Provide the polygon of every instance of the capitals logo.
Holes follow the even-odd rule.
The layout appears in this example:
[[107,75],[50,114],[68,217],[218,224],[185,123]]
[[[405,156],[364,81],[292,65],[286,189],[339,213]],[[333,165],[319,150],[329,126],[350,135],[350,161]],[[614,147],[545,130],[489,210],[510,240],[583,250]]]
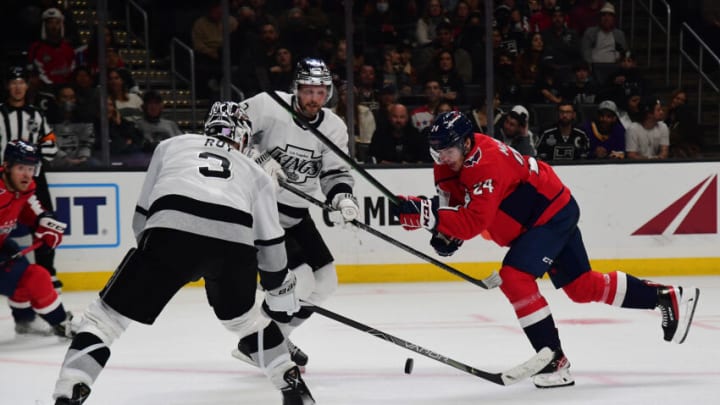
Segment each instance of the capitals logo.
[[322,165],[321,159],[321,155],[316,156],[313,150],[301,148],[293,145],[288,145],[284,148],[276,147],[269,153],[282,167],[287,176],[289,181],[293,183],[302,183],[306,182],[308,178],[315,178],[319,176]]

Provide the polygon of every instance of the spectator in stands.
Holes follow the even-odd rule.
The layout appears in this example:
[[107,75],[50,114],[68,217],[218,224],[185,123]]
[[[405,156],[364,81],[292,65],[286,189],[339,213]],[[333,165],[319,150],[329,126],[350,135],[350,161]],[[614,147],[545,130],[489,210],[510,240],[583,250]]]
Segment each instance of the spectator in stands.
[[64,18],[62,13],[56,8],[49,8],[42,13],[42,27],[41,40],[34,42],[31,46],[28,55],[30,63],[33,64],[38,73],[41,80],[47,85],[57,85],[69,82],[73,70],[75,66],[75,54],[72,45],[64,37]]
[[552,25],[554,11],[557,5],[557,0],[543,0],[542,5],[542,9],[538,12],[533,13],[530,17],[529,23],[531,32],[541,32],[549,29]]
[[639,109],[642,119],[638,122],[634,122],[626,129],[626,153],[628,159],[666,159],[669,155],[669,130],[666,124],[662,121],[663,115],[663,111],[660,101],[656,98],[647,97],[639,104]]
[[[111,157],[114,162],[118,161],[125,164],[134,165],[138,164],[142,158],[143,142],[143,136],[133,122],[126,119],[120,114],[119,110],[116,106],[116,102],[112,97],[108,97],[107,102],[107,118],[99,117],[96,123],[96,133],[99,133],[100,124],[99,120],[104,119],[108,119],[109,143]],[[97,136],[96,150],[102,149],[100,143],[101,138]]]
[[449,101],[445,100],[442,100],[435,109],[434,114],[437,118],[438,115],[443,113],[452,111],[456,111],[457,109],[456,105],[455,105]]
[[542,36],[540,33],[533,33],[530,38],[530,46],[518,55],[516,65],[516,75],[517,79],[521,84],[528,85],[536,83],[543,66],[548,63],[548,56],[546,52]]
[[117,69],[108,69],[108,94],[115,101],[115,106],[123,117],[133,122],[142,116],[142,107],[143,101],[137,94],[129,92],[128,86],[120,73]]
[[[477,106],[472,108],[464,114],[470,119],[470,120],[473,125],[473,131],[485,134],[488,134],[488,126],[487,104],[484,98],[480,98]],[[496,92],[493,99],[493,121],[492,125],[494,129],[501,120],[505,113],[500,107],[501,99],[500,101],[499,93]]]
[[384,84],[380,90],[378,96],[379,104],[379,108],[373,113],[375,120],[378,124],[389,121],[389,107],[397,102],[397,91],[396,87],[392,84]]
[[589,119],[581,128],[587,135],[589,139],[589,151],[588,158],[593,159],[625,159],[625,129],[618,119],[618,110],[615,103],[610,100],[606,100],[599,103],[596,119]]
[[674,158],[689,159],[702,157],[702,134],[696,120],[694,115],[687,106],[687,93],[682,89],[677,89],[672,92],[668,106],[664,113],[664,121],[668,127],[670,133],[669,137],[670,141],[669,157]]
[[567,20],[565,11],[561,7],[557,6],[553,9],[552,18],[552,25],[546,30],[542,31],[545,52],[551,58],[551,62],[557,67],[565,67],[574,66],[582,60],[582,55],[580,49],[580,40],[576,31],[567,27]]
[[452,26],[452,34],[454,38],[458,38],[463,30],[467,22],[470,15],[471,11],[470,7],[467,1],[463,0],[458,0],[449,17],[449,21]]
[[[223,43],[222,8],[219,0],[211,0],[208,4],[207,13],[194,21],[191,33],[193,49],[195,53],[196,78],[198,94],[202,97],[209,97],[214,92],[219,91],[219,80],[221,76],[222,58],[221,52]],[[238,26],[238,20],[234,17],[229,15],[229,31],[234,32]]]
[[536,156],[536,151],[534,147],[535,142],[533,133],[529,129],[529,112],[523,105],[516,105],[502,118],[500,126],[494,133],[494,138],[499,140],[515,149],[523,155]]
[[402,43],[397,46],[397,50],[399,55],[399,62],[401,70],[410,80],[410,86],[397,88],[400,95],[408,95],[412,94],[414,88],[417,84],[418,79],[416,69],[413,64],[412,59],[412,53],[413,51],[412,46]]
[[623,52],[618,69],[608,75],[607,84],[603,90],[604,98],[612,99],[617,103],[621,102],[630,94],[638,94],[643,95],[647,87],[642,74],[638,69],[636,60],[630,51]]
[[583,36],[584,32],[590,27],[594,27],[598,24],[600,11],[607,1],[603,0],[577,0],[576,3],[569,12],[569,26],[577,31],[578,35]]
[[428,78],[436,80],[440,84],[443,99],[454,104],[463,104],[466,102],[465,83],[460,75],[455,68],[453,55],[450,51],[442,50],[437,55],[433,62],[432,70],[428,73]]
[[[91,36],[86,46],[79,49],[79,55],[80,64],[89,67],[94,76],[99,72],[98,49],[98,26],[93,28]],[[114,32],[110,26],[106,26],[104,33],[104,39],[106,50],[106,63],[108,68],[114,68],[118,69],[126,67],[124,61],[118,52],[120,46],[117,41]]]
[[37,70],[34,65],[28,65],[27,72],[27,83],[28,87],[26,95],[27,104],[32,105],[40,110],[47,118],[57,112],[53,110],[56,105],[55,92],[55,86],[50,86],[43,82]]
[[392,85],[399,89],[406,89],[411,91],[411,77],[405,72],[401,63],[400,55],[397,49],[394,45],[385,45],[383,48],[383,63],[379,71],[379,78],[378,82],[384,86],[387,85]]
[[[356,148],[356,156],[358,160],[363,162],[368,160],[368,150],[374,133],[378,125],[372,111],[366,106],[359,103],[355,89],[353,89],[354,93],[354,108],[353,112],[354,118],[354,128],[349,132],[354,136]],[[338,86],[338,102],[333,111],[347,124],[347,99],[348,87],[347,82],[344,82]]]
[[466,50],[470,55],[473,68],[472,75],[472,79],[473,83],[482,83],[485,78],[485,52],[486,44],[485,37],[484,18],[481,12],[472,11],[459,37],[455,40],[458,47]]
[[416,28],[416,42],[418,46],[422,46],[429,45],[435,39],[437,34],[436,27],[440,22],[445,20],[445,11],[440,0],[429,0],[426,4],[426,8],[421,18],[417,21]]
[[375,162],[380,164],[397,163],[413,163],[430,162],[429,147],[425,138],[409,123],[407,108],[401,104],[395,104],[389,107],[390,123],[389,130],[383,131],[375,131],[370,146],[370,155]]
[[[327,24],[326,17],[324,23],[322,17],[317,18],[317,24],[312,22],[315,19],[308,15],[303,7],[293,7],[279,18],[279,25],[280,35],[283,41],[284,46],[288,47],[294,55],[310,55]],[[316,7],[311,10],[318,10]]]
[[561,97],[565,100],[577,104],[594,104],[598,95],[598,88],[595,82],[590,75],[590,69],[587,63],[581,60],[574,68],[574,81],[563,83],[561,89]]
[[371,111],[375,112],[379,108],[378,95],[378,89],[375,69],[372,65],[366,64],[360,67],[357,83],[359,103],[368,107]]
[[521,97],[521,87],[517,84],[515,62],[513,56],[507,52],[503,51],[498,56],[494,67],[495,75],[495,88],[500,94],[501,99],[505,102],[512,103],[520,101]]
[[534,87],[535,91],[536,102],[540,103],[555,104],[559,104],[562,100],[560,83],[557,82],[555,69],[549,65],[542,65],[536,82]]
[[53,127],[58,147],[57,155],[50,163],[50,167],[62,169],[97,165],[91,158],[93,148],[95,144],[95,133],[92,121],[83,121],[83,117],[78,114],[75,90],[71,84],[64,84],[59,87],[56,95],[58,115],[56,119],[49,121]]
[[641,96],[637,91],[633,91],[624,98],[622,104],[621,103],[622,108],[618,108],[618,119],[626,130],[634,122],[640,122],[643,118],[640,112],[639,107],[641,100]]
[[433,122],[435,116],[434,112],[442,99],[442,90],[439,83],[435,80],[430,79],[425,82],[424,89],[424,93],[426,100],[426,104],[418,107],[411,111],[410,117],[412,125],[420,132],[421,132]]
[[358,28],[362,33],[365,40],[365,51],[366,55],[370,55],[372,60],[378,60],[385,45],[398,43],[398,33],[395,24],[396,24],[395,11],[390,6],[389,0],[377,0],[366,2],[362,12],[362,19],[359,20]]
[[294,77],[294,67],[293,56],[288,48],[280,47],[276,49],[275,60],[275,64],[270,67],[268,72],[269,84],[269,89],[287,92],[291,89]]
[[333,55],[328,62],[327,66],[331,72],[332,78],[334,83],[340,83],[347,80],[347,76],[346,72],[347,66],[347,41],[344,39],[340,39]]
[[624,32],[616,27],[615,7],[611,3],[607,2],[600,10],[600,20],[598,26],[588,28],[584,33],[582,40],[582,49],[584,60],[591,64],[614,64],[618,62],[623,52],[627,50],[628,48]]
[[79,120],[83,122],[93,122],[97,115],[98,107],[98,92],[94,82],[93,76],[90,70],[87,66],[78,66],[74,71],[72,76],[71,83],[75,92],[76,102],[76,114]]
[[585,132],[575,125],[576,113],[575,107],[573,103],[568,101],[562,101],[557,105],[558,118],[557,125],[544,131],[541,135],[536,146],[538,158],[547,161],[560,161],[584,159],[588,158],[589,145],[589,141]]
[[176,122],[162,117],[164,106],[162,96],[156,91],[152,90],[145,93],[143,97],[143,117],[136,121],[136,125],[143,137],[143,149],[147,152],[152,152],[160,142],[171,137],[183,134]]
[[435,53],[436,55],[443,51],[450,52],[453,58],[453,65],[458,74],[465,83],[470,83],[472,80],[472,72],[473,70],[471,56],[467,51],[457,46],[452,32],[452,27],[448,22],[443,22],[437,25],[437,34],[435,44]]

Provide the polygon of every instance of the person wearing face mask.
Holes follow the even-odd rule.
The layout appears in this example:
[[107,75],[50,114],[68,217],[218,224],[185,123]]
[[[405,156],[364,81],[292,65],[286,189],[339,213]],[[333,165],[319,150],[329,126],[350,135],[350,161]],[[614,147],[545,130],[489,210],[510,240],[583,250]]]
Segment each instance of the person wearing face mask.
[[77,98],[74,88],[69,83],[61,86],[57,89],[55,111],[50,122],[54,129],[58,148],[57,156],[48,164],[53,168],[65,168],[80,167],[90,165],[92,150],[95,140],[95,134],[93,122],[85,122],[77,112]]

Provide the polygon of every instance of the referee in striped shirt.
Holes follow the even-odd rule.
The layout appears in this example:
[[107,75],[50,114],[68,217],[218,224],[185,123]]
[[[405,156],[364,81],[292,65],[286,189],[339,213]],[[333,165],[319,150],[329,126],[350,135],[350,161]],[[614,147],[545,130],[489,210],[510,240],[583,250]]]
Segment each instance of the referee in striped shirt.
[[[58,150],[54,133],[47,123],[45,118],[39,109],[27,103],[26,98],[28,87],[28,72],[21,66],[10,67],[7,78],[7,85],[8,97],[5,103],[0,103],[0,157],[2,156],[8,141],[19,139],[32,144],[38,145],[45,161],[51,161],[55,156]],[[50,273],[55,287],[59,292],[63,284],[57,279],[54,265],[55,250],[43,245],[35,251],[36,263],[46,268]],[[37,187],[36,196],[47,211],[53,212],[53,207],[44,170],[42,168],[36,180]]]

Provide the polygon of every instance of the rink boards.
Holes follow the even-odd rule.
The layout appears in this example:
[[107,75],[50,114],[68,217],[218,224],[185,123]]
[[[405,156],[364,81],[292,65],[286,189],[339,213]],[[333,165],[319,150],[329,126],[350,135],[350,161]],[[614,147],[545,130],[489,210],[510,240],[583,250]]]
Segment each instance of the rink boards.
[[[641,276],[672,275],[720,274],[720,236],[718,232],[718,162],[700,163],[673,163],[555,166],[556,171],[572,191],[581,208],[580,227],[594,268],[604,271],[620,268]],[[136,245],[130,223],[144,175],[140,172],[48,173],[51,192],[58,216],[70,226],[56,257],[56,265],[68,290],[101,288],[127,250]],[[319,209],[312,206],[311,213],[335,257],[341,282],[433,281],[454,280],[454,276],[360,229],[332,227]],[[387,197],[356,173],[356,192],[365,223],[389,236],[438,259],[428,243],[431,234],[423,230],[406,232],[389,217]],[[480,277],[497,268],[506,250],[480,238],[467,242],[447,263],[463,272]],[[434,188],[431,168],[369,169],[370,174],[395,194],[434,195]]]

